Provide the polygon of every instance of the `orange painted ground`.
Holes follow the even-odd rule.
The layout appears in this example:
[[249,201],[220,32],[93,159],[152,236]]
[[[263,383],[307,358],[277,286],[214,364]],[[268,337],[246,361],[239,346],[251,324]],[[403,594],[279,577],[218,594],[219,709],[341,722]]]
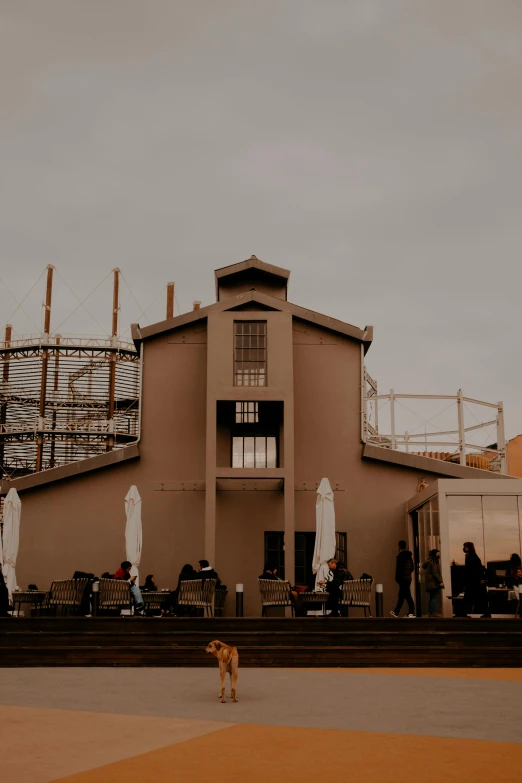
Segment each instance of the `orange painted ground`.
[[522,746],[505,743],[400,735],[248,725],[237,725],[205,736],[63,779],[61,783],[154,783],[171,780],[181,783],[214,783],[221,781],[228,783],[265,783],[272,780],[294,783],[306,781],[346,780],[350,783],[394,783],[420,780],[424,783],[490,783],[493,779],[506,783],[518,780],[522,766]]
[[352,674],[410,676],[449,678],[478,679],[503,681],[522,682],[522,668],[475,668],[471,669],[455,668],[334,668],[315,668],[308,671],[323,671]]

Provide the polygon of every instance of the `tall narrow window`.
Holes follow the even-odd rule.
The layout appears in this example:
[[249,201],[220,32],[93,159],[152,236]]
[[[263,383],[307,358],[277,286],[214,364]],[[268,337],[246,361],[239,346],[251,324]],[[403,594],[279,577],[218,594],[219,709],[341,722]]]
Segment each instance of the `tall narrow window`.
[[255,387],[266,386],[266,321],[234,321],[234,386]]

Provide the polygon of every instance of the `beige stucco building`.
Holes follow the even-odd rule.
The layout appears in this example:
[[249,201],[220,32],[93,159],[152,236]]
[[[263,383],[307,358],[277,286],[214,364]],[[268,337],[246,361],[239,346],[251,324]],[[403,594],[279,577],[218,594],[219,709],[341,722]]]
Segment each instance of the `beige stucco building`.
[[[252,259],[216,271],[216,303],[144,328],[133,326],[133,337],[141,356],[141,392],[139,441],[120,450],[1,484],[2,495],[16,485],[23,504],[17,575],[20,586],[33,582],[47,588],[53,579],[69,578],[75,569],[98,573],[115,570],[124,556],[124,498],[131,484],[137,485],[143,502],[143,552],[140,574],[154,573],[160,587],[174,587],[181,565],[207,557],[233,593],[235,583],[244,583],[246,614],[260,614],[257,580],[266,556],[284,566],[286,578],[299,583],[308,578],[315,523],[316,489],[323,475],[328,477],[335,491],[339,554],[346,548],[348,569],[357,577],[366,572],[384,585],[386,609],[395,601],[394,570],[397,540],[408,536],[408,503],[423,478],[430,484],[438,478],[498,478],[489,472],[364,444],[361,437],[363,359],[372,342],[372,327],[361,329],[290,303],[287,298],[289,271]],[[231,597],[225,613],[234,611]]]

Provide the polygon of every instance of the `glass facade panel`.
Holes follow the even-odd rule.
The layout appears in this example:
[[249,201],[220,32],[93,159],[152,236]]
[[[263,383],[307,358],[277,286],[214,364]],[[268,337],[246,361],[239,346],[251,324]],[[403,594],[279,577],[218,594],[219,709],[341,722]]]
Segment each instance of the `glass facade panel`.
[[254,437],[244,437],[244,468],[252,468],[256,467],[255,462],[255,441]]
[[450,561],[452,565],[463,566],[465,559],[463,548],[463,543],[469,541],[474,543],[476,552],[484,564],[484,539],[482,515],[482,496],[447,496]]
[[490,576],[497,579],[506,576],[506,571],[510,557],[512,553],[520,554],[520,541],[517,496],[483,496],[483,510],[486,564]]
[[277,468],[277,442],[275,437],[267,437],[267,461],[266,468]]
[[276,437],[254,436],[232,437],[232,467],[237,468],[277,468],[277,441]]

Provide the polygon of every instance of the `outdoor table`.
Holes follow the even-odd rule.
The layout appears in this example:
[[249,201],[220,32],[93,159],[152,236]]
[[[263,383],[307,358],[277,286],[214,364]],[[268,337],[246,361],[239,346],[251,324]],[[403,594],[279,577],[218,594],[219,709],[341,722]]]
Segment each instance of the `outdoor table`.
[[326,612],[326,604],[328,600],[329,594],[325,591],[308,591],[299,593],[299,599],[300,599],[304,609],[307,609],[307,605],[320,604],[324,615]]
[[35,609],[38,608],[41,614],[42,606],[47,596],[47,591],[15,591],[12,593],[13,611],[13,616],[16,611],[16,604],[18,604],[18,615],[20,614],[21,604],[24,603],[31,604]]
[[156,591],[144,592],[143,591],[142,595],[144,603],[144,607],[145,611],[152,609],[161,609],[163,601],[169,596],[171,590],[165,589]]

